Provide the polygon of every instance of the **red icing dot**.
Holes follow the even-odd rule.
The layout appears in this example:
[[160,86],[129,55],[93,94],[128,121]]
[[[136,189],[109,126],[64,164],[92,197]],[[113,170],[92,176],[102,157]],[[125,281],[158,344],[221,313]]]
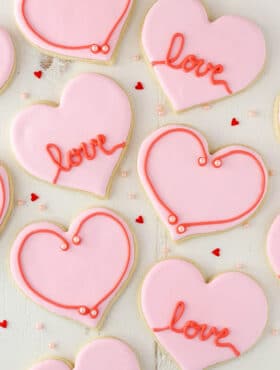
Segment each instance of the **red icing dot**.
[[144,86],[143,85],[140,81],[136,83],[138,84],[135,85],[135,89],[138,90],[144,90]]
[[138,216],[135,221],[137,222],[135,223],[144,224],[144,218],[142,216]]
[[231,126],[235,126],[239,125],[240,122],[235,118],[233,118],[231,122]]
[[216,248],[218,249],[214,249],[212,252],[212,254],[218,257],[220,256],[221,252],[220,248]]
[[30,198],[32,202],[34,202],[39,199],[39,196],[37,194],[33,193],[31,193]]
[[34,74],[35,77],[39,79],[41,79],[41,78],[43,74],[43,72],[39,70],[40,71],[35,71]]

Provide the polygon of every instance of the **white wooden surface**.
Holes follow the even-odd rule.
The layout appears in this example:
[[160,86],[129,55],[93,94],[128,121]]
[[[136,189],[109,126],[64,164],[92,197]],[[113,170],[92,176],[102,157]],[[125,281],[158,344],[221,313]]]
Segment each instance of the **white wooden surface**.
[[[268,325],[263,337],[256,347],[239,359],[216,367],[226,370],[241,369],[268,370],[278,370],[280,336],[271,336],[271,329],[280,327],[280,287],[267,262],[265,252],[265,241],[268,228],[275,215],[280,211],[280,197],[279,186],[280,146],[276,141],[272,125],[272,113],[273,101],[280,89],[280,13],[278,0],[204,0],[212,17],[224,14],[237,14],[249,17],[259,23],[265,32],[268,48],[267,64],[263,75],[252,87],[241,94],[216,104],[208,111],[198,108],[181,115],[174,115],[143,60],[139,62],[133,61],[133,56],[141,52],[139,38],[142,20],[154,0],[138,0],[115,65],[111,67],[105,67],[77,62],[65,64],[57,59],[50,59],[50,66],[40,81],[33,77],[33,71],[40,69],[41,54],[26,42],[17,29],[14,21],[12,0],[0,0],[0,23],[8,28],[15,41],[17,52],[17,70],[14,80],[8,89],[0,98],[0,158],[10,167],[14,182],[16,199],[27,199],[27,205],[15,208],[10,220],[0,239],[0,320],[7,319],[10,324],[8,330],[0,330],[0,370],[27,370],[36,361],[50,356],[63,357],[72,360],[83,345],[99,335],[113,335],[128,341],[140,356],[142,370],[166,370],[177,369],[167,355],[161,355],[140,316],[137,307],[137,292],[142,279],[149,266],[162,256],[165,245],[170,248],[170,255],[186,257],[196,262],[208,277],[227,270],[235,269],[237,264],[244,264],[244,270],[258,280],[266,291],[270,305],[270,315]],[[139,145],[146,135],[162,124],[179,122],[191,124],[207,134],[212,149],[232,143],[241,143],[253,147],[262,154],[268,166],[274,171],[265,205],[251,221],[248,228],[240,227],[226,233],[193,239],[179,245],[173,244],[157,219],[140,186],[136,171],[136,161]],[[56,316],[39,307],[24,296],[15,286],[9,271],[9,251],[16,234],[25,224],[38,220],[47,219],[67,225],[81,211],[93,205],[108,206],[120,212],[130,220],[138,240],[139,258],[136,272],[128,288],[113,307],[101,332],[89,330],[78,324]],[[121,168],[130,172],[127,178],[116,176],[109,201],[98,201],[90,195],[56,188],[38,181],[24,172],[15,161],[9,142],[9,132],[12,119],[19,110],[32,101],[43,100],[59,101],[62,90],[68,80],[79,73],[91,71],[101,72],[113,77],[122,84],[132,98],[135,112],[135,129],[129,150]],[[155,107],[159,103],[165,104],[168,111],[167,115],[158,118]],[[41,198],[37,203],[30,203],[28,199],[31,192],[37,192]],[[222,248],[222,256],[218,259],[209,252],[216,247]],[[145,225],[136,225],[134,220],[140,213],[145,217]],[[141,80],[145,87],[145,91],[134,91],[134,84]],[[20,96],[25,91],[31,94],[31,101],[23,101]],[[231,117],[240,119],[240,126],[230,127]],[[255,118],[248,118],[248,110],[256,110],[260,114]],[[45,330],[39,331],[34,328],[37,322],[45,323]],[[128,192],[136,192],[137,200],[128,200]],[[39,210],[39,204],[46,204],[49,208],[43,212]],[[50,342],[58,343],[54,351],[47,347]]]

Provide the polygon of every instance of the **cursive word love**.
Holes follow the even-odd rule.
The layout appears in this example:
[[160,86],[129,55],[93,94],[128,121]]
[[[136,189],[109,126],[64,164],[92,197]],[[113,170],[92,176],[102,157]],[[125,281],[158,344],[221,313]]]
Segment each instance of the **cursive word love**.
[[233,352],[236,357],[240,356],[240,352],[236,348],[234,345],[228,342],[222,342],[223,339],[227,338],[230,334],[230,330],[227,328],[218,329],[215,327],[205,324],[200,324],[195,321],[190,320],[185,322],[183,326],[179,327],[177,325],[185,313],[186,311],[186,306],[184,302],[181,301],[176,304],[172,317],[168,326],[161,328],[154,328],[153,331],[156,332],[171,331],[178,334],[182,334],[186,339],[191,340],[196,338],[203,342],[210,339],[214,339],[214,343],[217,347],[228,348]]
[[223,85],[226,90],[229,94],[232,94],[232,90],[230,88],[228,84],[225,80],[220,80],[215,77],[224,72],[224,67],[220,64],[215,65],[210,62],[208,63],[203,59],[199,58],[192,54],[182,57],[182,53],[185,46],[185,36],[181,33],[176,33],[172,37],[168,51],[165,60],[152,62],[152,66],[162,65],[166,65],[173,69],[178,70],[182,70],[186,73],[194,72],[195,76],[199,78],[209,75],[210,81],[213,85]]
[[60,176],[61,172],[67,172],[71,171],[74,167],[78,167],[82,164],[85,159],[91,161],[95,159],[98,153],[98,151],[102,153],[107,156],[113,155],[116,151],[125,148],[126,142],[115,145],[110,149],[105,148],[106,140],[106,136],[101,134],[95,138],[90,140],[89,143],[82,142],[77,148],[73,148],[69,150],[64,154],[60,148],[55,144],[51,143],[46,145],[46,149],[52,161],[57,167],[57,172],[53,180],[53,183],[56,184]]

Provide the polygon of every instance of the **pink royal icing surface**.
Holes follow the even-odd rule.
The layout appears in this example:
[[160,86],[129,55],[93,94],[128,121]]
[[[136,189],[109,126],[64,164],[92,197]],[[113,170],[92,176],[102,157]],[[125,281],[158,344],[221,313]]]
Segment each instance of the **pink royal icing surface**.
[[16,282],[25,294],[38,304],[55,313],[80,322],[91,327],[98,327],[106,311],[129,277],[135,261],[133,237],[128,227],[120,217],[106,209],[90,209],[79,216],[71,225],[68,231],[64,231],[54,224],[43,222],[32,224],[23,229],[17,237],[12,247],[10,263],[12,273]]
[[10,187],[9,176],[6,170],[3,166],[0,165],[0,227],[4,222],[6,218],[9,208],[11,201],[11,191]]
[[[237,272],[229,272],[220,275],[207,284],[201,274],[191,263],[178,259],[171,259],[160,262],[153,267],[144,280],[141,292],[141,306],[146,322],[158,341],[173,358],[182,370],[201,370],[218,363],[235,358],[252,347],[260,336],[266,324],[268,311],[266,298],[262,290],[255,281],[245,274]],[[183,310],[178,310],[174,317],[175,308],[179,301],[182,305]],[[173,315],[173,324],[171,321]]]
[[270,263],[273,269],[278,278],[280,275],[280,215],[278,215],[273,222],[271,226],[268,234],[267,243],[267,252]]
[[29,173],[51,183],[90,192],[102,197],[106,196],[112,174],[117,165],[124,150],[127,146],[132,122],[132,113],[129,99],[123,90],[112,80],[102,75],[89,73],[80,75],[68,84],[63,94],[60,105],[56,107],[44,104],[38,104],[30,106],[17,115],[12,128],[12,144],[18,161]]
[[28,0],[16,0],[16,20],[21,30],[31,43],[50,52],[76,58],[101,61],[110,61],[117,45],[122,31],[129,15],[134,0],[78,0],[50,0],[46,1]]
[[[90,369],[107,370],[140,370],[139,364],[135,354],[127,344],[115,338],[103,338],[94,341],[83,349],[78,355],[75,366],[73,370],[86,370]],[[31,370],[68,370],[73,368],[61,361],[55,360],[47,360],[34,366]]]
[[[200,0],[158,0],[149,11],[144,23],[142,35],[142,42],[149,61],[152,65],[162,87],[177,112],[191,107],[223,98],[242,90],[254,81],[264,66],[266,51],[264,36],[257,25],[241,17],[235,16],[223,16],[210,23],[207,14]],[[182,36],[176,37],[169,56],[168,51],[171,45],[173,37],[178,33]],[[213,84],[213,80],[226,82],[227,86],[220,82]]]
[[189,127],[177,125],[170,125],[159,129],[150,135],[141,146],[138,158],[138,171],[143,185],[154,207],[169,231],[173,239],[177,240],[194,235],[222,231],[234,227],[252,215],[264,198],[267,188],[267,172],[260,156],[248,148],[240,146],[232,146],[226,147],[213,154],[209,154],[208,143],[202,135]]
[[13,43],[11,38],[9,34],[6,30],[1,27],[0,28],[0,55],[1,59],[0,76],[0,89],[2,89],[6,84],[11,76],[12,75],[15,63],[15,51]]

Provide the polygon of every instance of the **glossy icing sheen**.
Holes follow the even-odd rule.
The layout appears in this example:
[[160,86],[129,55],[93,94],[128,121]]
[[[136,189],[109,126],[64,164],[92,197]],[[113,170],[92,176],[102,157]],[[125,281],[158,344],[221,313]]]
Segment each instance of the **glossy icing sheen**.
[[66,232],[54,224],[43,222],[30,225],[23,229],[14,242],[11,254],[11,269],[16,282],[26,295],[42,306],[55,313],[72,319],[92,327],[98,326],[106,310],[119,291],[127,280],[134,264],[134,241],[131,233],[123,220],[107,209],[92,209],[83,213],[74,221]]
[[[135,354],[128,345],[119,340],[112,338],[103,338],[94,341],[83,349],[78,356],[73,370],[87,370],[91,369],[106,370],[140,370],[139,364]],[[68,370],[73,368],[61,361],[55,360],[47,360],[34,366],[31,370]]]
[[15,52],[13,43],[9,34],[6,30],[1,27],[0,28],[0,56],[1,60],[0,73],[0,90],[5,86],[11,76],[12,75],[15,63]]
[[280,215],[278,215],[275,219],[270,229],[268,234],[267,245],[267,252],[269,260],[274,272],[275,272],[278,277],[280,277]]
[[[132,121],[132,113],[128,97],[120,87],[112,80],[102,75],[88,73],[81,75],[70,82],[67,86],[62,97],[60,105],[56,107],[44,104],[33,105],[20,112],[14,122],[12,130],[12,143],[17,159],[24,168],[33,175],[49,182],[60,185],[90,192],[102,197],[106,195],[112,174],[119,161],[124,148],[128,146],[128,138]],[[59,172],[59,163],[66,169]]]
[[[267,172],[260,156],[249,149],[241,146],[232,146],[224,148],[214,154],[209,154],[208,145],[203,136],[194,130],[184,126],[170,125],[157,130],[144,141],[140,149],[138,160],[138,170],[143,185],[153,205],[170,232],[173,239],[178,240],[189,236],[225,230],[237,225],[253,214],[263,199],[267,188]],[[204,161],[201,165],[200,160]]]
[[[158,0],[148,13],[145,20],[142,35],[142,42],[148,58],[164,90],[176,111],[184,110],[193,106],[220,99],[231,95],[247,87],[258,75],[263,67],[266,53],[264,36],[258,26],[243,18],[235,16],[224,16],[211,23],[203,6],[199,0]],[[216,84],[211,83],[211,72],[206,73],[209,66],[208,62],[212,65],[209,69],[213,71],[212,67],[220,65],[224,69],[218,68],[220,72],[214,75],[216,80],[226,80],[229,89],[225,88],[225,85],[220,83]],[[167,57],[172,38],[178,33],[182,34],[184,38],[182,45],[182,50],[180,50],[180,38],[173,44],[173,52]],[[187,71],[179,64],[188,56],[186,67]],[[200,78],[195,74],[200,71]],[[166,63],[157,63],[164,60]],[[200,66],[196,71],[196,66]]]
[[[201,370],[218,363],[228,360],[237,356],[230,348],[229,342],[236,347],[241,355],[253,346],[262,333],[267,320],[267,303],[266,298],[262,290],[255,281],[246,275],[238,272],[231,272],[220,275],[207,284],[201,274],[191,263],[178,259],[169,259],[161,262],[154,266],[144,280],[141,292],[141,304],[143,313],[149,327],[159,342],[175,360],[182,370]],[[171,326],[170,321],[176,305],[180,301],[185,303],[185,310],[175,323],[173,330],[168,329],[160,331],[156,329]],[[214,344],[217,337],[213,334],[203,340],[200,336],[205,325],[204,335],[215,328],[220,331],[227,329],[227,335],[219,341],[219,345]]]
[[36,0],[16,0],[16,17],[18,25],[25,36],[29,39],[31,43],[50,52],[70,57],[92,60],[107,61],[111,59],[120,37],[121,32],[129,15],[134,0],[78,0],[49,0],[45,2]]

